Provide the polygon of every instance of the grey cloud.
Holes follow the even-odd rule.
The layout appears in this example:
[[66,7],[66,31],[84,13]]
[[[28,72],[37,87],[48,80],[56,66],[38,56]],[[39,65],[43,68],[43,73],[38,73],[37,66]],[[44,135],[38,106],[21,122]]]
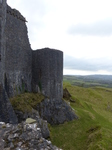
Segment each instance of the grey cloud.
[[88,24],[81,24],[73,25],[68,29],[68,33],[71,34],[76,35],[80,34],[78,35],[85,35],[100,36],[108,36],[112,35],[112,18],[108,19],[107,19],[99,21],[94,23]]
[[112,71],[112,59],[101,58],[97,59],[99,58],[95,59],[91,59],[79,58],[80,59],[69,56],[65,55],[64,60],[64,68],[67,69],[79,70],[90,71],[96,71],[101,70]]

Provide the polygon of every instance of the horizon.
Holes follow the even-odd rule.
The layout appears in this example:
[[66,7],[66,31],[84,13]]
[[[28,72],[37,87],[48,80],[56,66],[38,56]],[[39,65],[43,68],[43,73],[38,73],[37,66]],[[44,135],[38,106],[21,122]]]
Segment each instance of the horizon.
[[67,74],[63,74],[63,76],[112,76],[112,75],[102,74],[92,74],[86,75],[88,74],[84,75],[80,75],[80,74],[75,75]]
[[[108,75],[106,76],[110,75],[111,77],[112,73],[112,72],[106,72],[105,74],[105,71],[92,72],[88,71],[74,70],[68,70],[70,69],[66,70],[68,69],[63,69],[63,75],[80,75],[84,76],[93,75]],[[70,72],[70,73],[69,74],[69,72]]]

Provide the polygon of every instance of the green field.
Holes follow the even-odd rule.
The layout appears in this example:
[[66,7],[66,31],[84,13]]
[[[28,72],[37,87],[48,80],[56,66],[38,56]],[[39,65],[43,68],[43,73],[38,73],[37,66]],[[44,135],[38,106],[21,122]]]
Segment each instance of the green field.
[[80,75],[64,75],[63,77],[63,81],[67,81],[73,85],[83,87],[87,87],[85,88],[90,87],[100,86],[103,87],[112,88],[112,75],[88,75],[84,76]]
[[66,87],[72,96],[72,99],[76,101],[74,103],[70,102],[71,107],[72,107],[79,118],[78,120],[74,120],[70,122],[67,122],[61,125],[54,126],[50,126],[51,138],[52,143],[57,146],[63,149],[64,150],[112,150],[112,90],[111,88],[95,87],[87,88],[75,86],[71,85],[69,82],[64,82],[64,88]]

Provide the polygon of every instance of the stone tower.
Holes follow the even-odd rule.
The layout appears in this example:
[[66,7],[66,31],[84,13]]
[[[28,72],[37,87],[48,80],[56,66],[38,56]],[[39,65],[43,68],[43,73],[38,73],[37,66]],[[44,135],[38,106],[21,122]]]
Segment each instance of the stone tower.
[[42,92],[45,96],[50,98],[51,100],[55,99],[56,100],[62,99],[63,93],[63,88],[62,84],[63,80],[63,52],[58,50],[48,48],[44,48],[44,49],[37,50],[32,52],[33,53],[32,58],[33,56],[32,63],[32,83],[33,81],[32,87],[34,92]]
[[41,117],[46,120],[51,124],[58,124],[66,122],[64,121],[68,121],[72,120],[77,117],[72,110],[70,106],[66,104],[64,100],[62,100],[63,94],[63,52],[58,50],[48,48],[44,48],[44,49],[37,50],[32,52],[32,90],[35,92],[42,92],[45,97],[45,98],[41,103],[37,105],[37,109],[39,112]]

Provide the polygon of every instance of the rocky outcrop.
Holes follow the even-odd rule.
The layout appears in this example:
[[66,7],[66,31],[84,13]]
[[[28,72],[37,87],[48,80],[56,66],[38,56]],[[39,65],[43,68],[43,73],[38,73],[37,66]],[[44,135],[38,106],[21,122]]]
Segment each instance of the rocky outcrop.
[[51,124],[53,125],[56,124],[61,124],[67,121],[70,121],[74,119],[78,119],[77,115],[74,112],[70,106],[63,100],[58,101],[54,100],[51,101],[51,100],[47,98],[45,99],[41,102],[41,103],[37,105],[37,109],[41,117],[46,120]]
[[39,128],[38,123],[35,123],[29,124],[25,122],[15,125],[10,124],[6,124],[2,122],[0,124],[0,149],[3,150],[11,150],[9,149],[16,150],[62,150],[56,147],[57,146],[52,145],[51,141],[49,141],[44,138],[43,138],[41,129]]
[[3,121],[9,123],[13,123],[14,124],[18,122],[18,120],[13,109],[8,97],[6,92],[4,88],[1,86],[0,87],[0,121]]
[[68,99],[72,98],[71,97],[71,95],[67,89],[66,87],[63,91],[63,98]]
[[76,100],[72,99],[72,97],[67,88],[63,89],[63,98],[67,101],[75,103],[75,101]]
[[22,113],[24,112],[15,110],[15,112],[18,118],[19,123],[22,123],[20,122],[27,120],[25,119],[30,118],[35,119],[38,124],[38,127],[41,129],[42,135],[45,139],[46,138],[50,137],[50,133],[48,128],[48,124],[46,120],[44,120],[41,118],[40,117],[38,111],[37,111],[33,109],[32,108],[32,112],[28,112]]

